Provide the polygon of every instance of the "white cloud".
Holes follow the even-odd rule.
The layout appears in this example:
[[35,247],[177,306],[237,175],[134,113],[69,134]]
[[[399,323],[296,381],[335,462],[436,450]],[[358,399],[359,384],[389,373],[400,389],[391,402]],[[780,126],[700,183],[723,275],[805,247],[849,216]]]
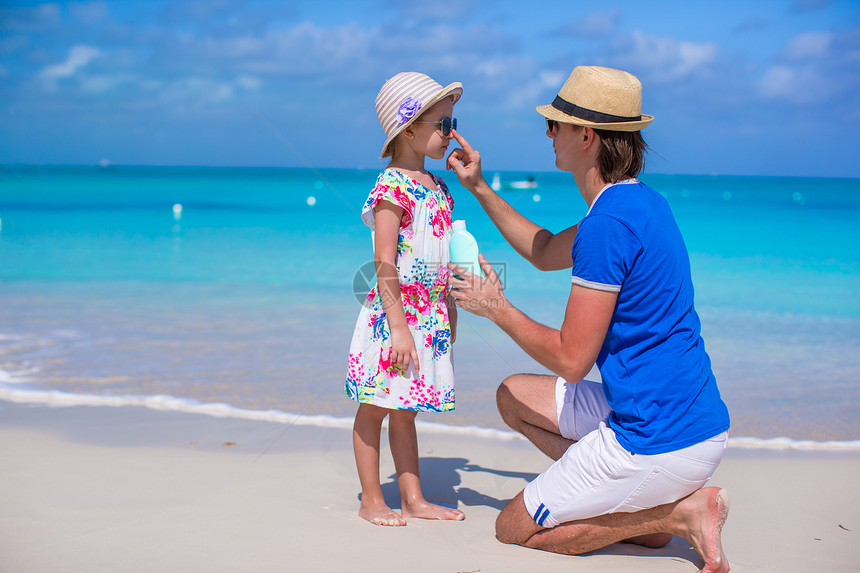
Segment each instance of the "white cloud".
[[84,45],[75,45],[69,51],[68,57],[64,62],[47,67],[42,70],[41,75],[44,79],[52,80],[70,77],[76,74],[76,72],[87,65],[91,60],[100,55],[101,52],[95,47]]
[[504,108],[511,110],[533,110],[535,105],[541,105],[549,103],[567,78],[570,73],[551,70],[540,70],[536,75],[537,82],[530,78],[511,83],[504,87]]
[[111,91],[120,85],[134,79],[132,76],[119,75],[115,76],[101,75],[96,75],[83,78],[80,83],[81,90],[85,93],[92,94],[99,94]]
[[505,111],[532,110],[537,103],[548,103],[544,101],[548,91],[557,91],[567,76],[554,70],[541,70],[534,59],[528,56],[507,56],[484,61],[474,66],[474,75],[462,78],[466,85],[469,93],[476,92],[482,97],[492,97],[493,105]]
[[[241,91],[258,90],[264,84],[261,80],[253,76],[240,76],[232,80],[221,80],[199,76],[190,76],[176,79],[158,86],[154,93],[159,101],[169,104],[174,111],[183,114],[207,112],[217,108],[224,109],[224,105],[241,97]],[[135,84],[144,85],[138,79]]]
[[175,80],[168,83],[160,90],[157,96],[159,100],[176,104],[187,104],[200,108],[205,102],[222,101],[232,95],[232,89],[230,85],[205,77],[192,76]]
[[756,83],[760,94],[767,98],[777,98],[785,96],[791,97],[794,91],[800,89],[796,82],[797,75],[794,69],[787,66],[774,66],[768,70],[766,74]]
[[674,72],[677,77],[683,77],[695,72],[713,61],[714,61],[718,49],[716,44],[711,43],[705,44],[699,44],[688,42],[680,42],[678,45],[678,51],[679,61],[675,67]]
[[756,84],[759,95],[766,99],[786,101],[797,104],[803,104],[826,101],[832,94],[829,83],[815,68],[807,66],[801,67],[794,67],[782,65],[778,65],[770,68]]
[[610,59],[622,69],[635,70],[640,74],[647,75],[650,82],[664,83],[683,79],[707,69],[708,65],[715,61],[719,52],[718,45],[713,43],[698,43],[683,41],[670,37],[662,37],[648,36],[640,31],[634,31],[628,38],[615,43],[616,53]]
[[[178,47],[178,58],[187,60],[191,66],[203,63],[208,67],[213,60],[218,60],[221,66],[227,65],[235,71],[249,75],[288,75],[293,74],[322,75],[341,68],[356,68],[368,50],[372,32],[354,24],[325,28],[309,22],[304,22],[287,29],[272,29],[258,36],[242,35],[224,38],[208,37],[182,42]],[[176,50],[172,50],[173,57],[177,57]]]
[[[425,26],[420,29],[421,41],[416,41],[416,30],[412,28],[389,29],[377,27],[368,31],[368,55],[380,62],[394,67],[431,70],[440,69],[461,73],[463,69],[498,59],[501,54],[510,54],[516,52],[517,39],[505,36],[495,28],[483,23],[478,23],[467,27],[459,28],[446,24]],[[489,68],[485,66],[485,73]]]
[[783,48],[777,61],[754,83],[757,95],[766,100],[797,104],[822,103],[836,101],[837,95],[855,93],[860,83],[860,69],[857,65],[860,52],[857,48],[860,37],[860,28],[838,34],[818,31],[800,34],[791,39]]
[[508,69],[508,62],[500,59],[488,60],[478,63],[473,70],[475,74],[489,78],[496,78],[502,76]]
[[308,23],[302,23],[275,40],[279,50],[278,55],[283,59],[290,59],[296,62],[301,62],[301,68],[332,67],[338,67],[365,53],[368,47],[368,31],[354,24],[329,28],[321,27]]
[[567,72],[561,72],[545,70],[540,72],[539,77],[541,84],[543,87],[560,89],[563,83],[569,75]]
[[833,33],[829,32],[808,32],[797,36],[788,43],[783,50],[782,55],[785,59],[792,60],[804,60],[825,57],[829,53],[834,37]]
[[243,75],[236,78],[235,84],[240,87],[245,89],[252,90],[257,90],[264,84],[258,77],[252,76]]

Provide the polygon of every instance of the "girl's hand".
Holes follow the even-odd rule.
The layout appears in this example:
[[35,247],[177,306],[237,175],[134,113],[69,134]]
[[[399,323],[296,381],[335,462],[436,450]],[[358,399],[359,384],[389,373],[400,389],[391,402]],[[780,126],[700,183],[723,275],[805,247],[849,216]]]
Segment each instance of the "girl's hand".
[[407,371],[411,361],[416,371],[420,371],[417,351],[412,333],[407,326],[391,329],[392,343],[390,353],[391,367],[403,371]]

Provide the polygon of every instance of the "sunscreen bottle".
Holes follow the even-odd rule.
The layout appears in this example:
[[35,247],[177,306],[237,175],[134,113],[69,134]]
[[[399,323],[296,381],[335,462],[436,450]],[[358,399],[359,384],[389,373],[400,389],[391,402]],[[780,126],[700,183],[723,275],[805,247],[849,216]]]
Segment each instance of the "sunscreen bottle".
[[477,243],[473,236],[466,229],[466,224],[464,220],[455,220],[452,225],[452,233],[449,244],[449,252],[451,262],[469,271],[478,276],[484,276],[478,257],[479,251]]

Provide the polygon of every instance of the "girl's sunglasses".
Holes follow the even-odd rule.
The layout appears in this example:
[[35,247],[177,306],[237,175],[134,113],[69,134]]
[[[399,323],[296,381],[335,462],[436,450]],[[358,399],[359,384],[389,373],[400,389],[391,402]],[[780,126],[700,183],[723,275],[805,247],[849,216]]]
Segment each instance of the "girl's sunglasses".
[[447,137],[450,133],[452,129],[457,129],[457,119],[449,116],[445,116],[439,121],[425,122],[416,121],[412,123],[420,123],[441,124],[441,132],[443,137]]

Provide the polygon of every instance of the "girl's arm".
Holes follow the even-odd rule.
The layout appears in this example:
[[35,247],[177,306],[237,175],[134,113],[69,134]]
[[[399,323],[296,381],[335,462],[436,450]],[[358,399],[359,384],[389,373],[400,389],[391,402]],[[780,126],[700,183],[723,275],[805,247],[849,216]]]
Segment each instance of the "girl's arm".
[[456,304],[452,296],[448,295],[446,298],[446,302],[448,313],[451,332],[451,337],[450,341],[452,344],[456,341],[457,324],[458,317]]
[[392,338],[391,355],[392,366],[396,365],[403,370],[407,370],[411,360],[416,370],[420,370],[417,351],[412,334],[408,327],[401,299],[400,285],[396,265],[396,259],[401,219],[404,209],[387,201],[379,201],[375,208],[375,263],[381,301],[385,310]]

